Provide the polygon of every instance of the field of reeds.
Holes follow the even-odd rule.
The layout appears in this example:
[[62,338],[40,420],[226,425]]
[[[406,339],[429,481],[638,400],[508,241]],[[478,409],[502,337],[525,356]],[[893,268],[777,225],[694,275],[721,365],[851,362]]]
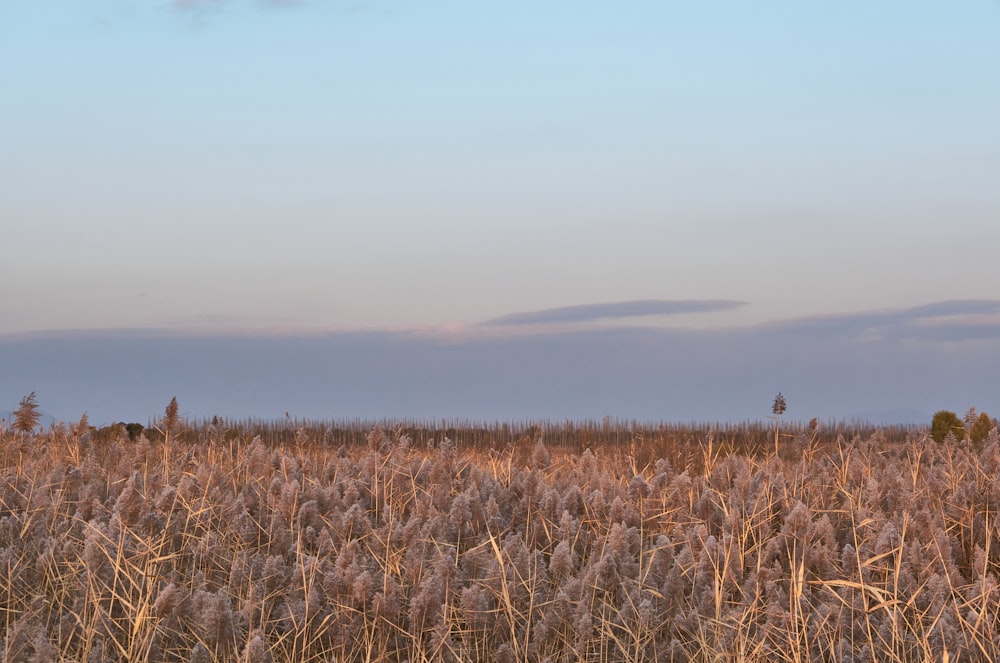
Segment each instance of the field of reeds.
[[338,427],[217,421],[129,437],[123,426],[103,431],[61,425],[30,435],[0,429],[0,660],[7,661],[745,661],[983,661],[1000,659],[1000,537],[1000,441],[995,428],[982,445],[952,440],[939,445],[923,430],[788,429],[774,448],[774,430],[759,426],[701,429],[623,424],[550,425]]

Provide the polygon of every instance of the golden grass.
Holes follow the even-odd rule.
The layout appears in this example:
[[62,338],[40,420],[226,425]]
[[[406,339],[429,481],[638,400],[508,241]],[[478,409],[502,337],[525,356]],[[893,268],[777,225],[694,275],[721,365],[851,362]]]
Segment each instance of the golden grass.
[[106,440],[58,426],[38,437],[0,431],[0,660],[5,661],[747,661],[995,661],[1000,653],[1000,548],[995,544],[1000,487],[1000,445],[995,432],[983,447],[939,445],[917,430],[902,439],[789,437],[779,457],[766,445],[746,445],[708,435],[683,447],[643,431],[583,446],[571,440],[547,445],[540,429],[516,442],[491,446],[481,438],[464,445],[439,436],[415,442],[401,429],[389,435],[376,427],[362,441],[334,445],[321,433],[304,428],[283,444],[203,425],[135,443],[121,434]]

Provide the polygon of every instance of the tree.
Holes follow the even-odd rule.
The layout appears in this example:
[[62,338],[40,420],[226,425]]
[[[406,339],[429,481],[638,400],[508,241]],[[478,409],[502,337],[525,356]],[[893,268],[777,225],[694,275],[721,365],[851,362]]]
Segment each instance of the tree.
[[970,438],[973,443],[980,444],[985,441],[993,427],[993,422],[986,412],[982,412],[971,426],[970,431]]
[[131,442],[139,440],[144,430],[144,425],[133,422],[132,423],[124,424],[125,429]]
[[781,392],[779,392],[775,398],[773,403],[772,410],[773,414],[780,417],[787,409],[786,401]]
[[773,415],[776,420],[775,441],[775,455],[778,456],[780,425],[781,417],[787,409],[787,402],[780,391],[775,398],[772,407],[772,411]]
[[19,408],[14,414],[15,416],[13,424],[14,429],[28,434],[32,433],[39,423],[41,416],[38,406],[36,394],[33,390],[32,392],[20,400]]
[[953,412],[945,410],[940,410],[933,415],[931,426],[931,435],[933,439],[939,443],[943,443],[948,434],[951,433],[958,439],[964,439],[966,435],[966,429],[962,420]]

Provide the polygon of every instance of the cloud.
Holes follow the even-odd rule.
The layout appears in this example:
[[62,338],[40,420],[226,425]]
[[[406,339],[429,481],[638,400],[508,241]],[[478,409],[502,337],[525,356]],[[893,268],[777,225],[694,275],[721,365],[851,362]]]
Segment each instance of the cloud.
[[160,330],[67,332],[0,336],[0,360],[5,378],[0,387],[0,408],[13,408],[23,394],[35,390],[46,410],[65,420],[75,420],[86,410],[94,422],[141,421],[158,416],[173,395],[189,416],[280,418],[286,410],[298,417],[317,419],[463,419],[468,420],[599,419],[605,415],[648,421],[737,421],[766,418],[778,390],[788,398],[790,419],[849,419],[867,412],[925,423],[938,408],[963,411],[973,404],[995,414],[995,377],[1000,370],[1000,302],[955,300],[898,310],[854,313],[764,325],[701,329],[571,326],[554,325],[542,334],[468,334],[454,341],[452,330],[340,330],[323,333],[184,333]]
[[773,333],[797,335],[887,338],[900,340],[956,341],[989,338],[1000,338],[1000,300],[978,299],[974,300],[957,300],[942,301],[915,307],[796,318],[763,324],[756,328],[759,333]]
[[[170,5],[173,9],[184,12],[200,12],[221,9],[224,5],[229,3],[230,0],[171,0]],[[257,0],[256,4],[261,7],[268,8],[288,8],[297,7],[305,4],[306,0]]]
[[284,411],[309,419],[392,418],[492,420],[529,419],[598,419],[608,414],[628,419],[685,421],[740,420],[766,417],[774,394],[781,390],[789,398],[789,418],[849,418],[856,413],[907,407],[929,414],[939,408],[960,409],[974,403],[985,407],[998,364],[997,353],[964,353],[942,357],[890,343],[832,343],[805,333],[788,338],[757,334],[747,330],[610,329],[552,333],[500,339],[479,338],[449,345],[406,332],[339,332],[321,336],[174,336],[146,332],[0,342],[0,361],[5,367],[5,382],[0,387],[0,406],[12,407],[23,394],[36,389],[46,410],[72,421],[88,410],[93,421],[146,420],[159,414],[173,395],[190,416],[281,418]]
[[200,11],[208,9],[215,9],[219,8],[224,4],[225,0],[172,0],[170,6],[175,9],[181,11]]
[[984,299],[960,299],[938,302],[902,310],[905,314],[915,318],[929,318],[962,315],[983,315],[1000,313],[1000,300]]
[[731,300],[662,300],[650,299],[571,306],[510,314],[489,320],[482,324],[494,326],[587,322],[604,319],[616,319],[647,316],[724,311],[744,306],[746,302]]

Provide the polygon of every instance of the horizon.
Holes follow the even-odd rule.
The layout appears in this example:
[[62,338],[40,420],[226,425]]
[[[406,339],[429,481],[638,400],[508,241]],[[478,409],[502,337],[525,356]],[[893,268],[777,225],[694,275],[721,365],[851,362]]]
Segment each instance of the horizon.
[[[405,428],[482,430],[494,427],[531,428],[564,428],[571,424],[580,429],[606,428],[617,431],[655,427],[667,429],[702,430],[717,432],[746,428],[773,431],[776,425],[776,417],[769,414],[766,418],[731,421],[628,419],[606,415],[599,419],[499,419],[487,420],[396,418],[295,418],[290,415],[267,419],[251,417],[189,417],[181,413],[178,418],[181,425],[195,428],[212,425],[235,427],[260,425],[273,427],[283,425],[289,428],[317,426],[356,430],[372,430],[389,426]],[[873,420],[862,415],[858,417],[823,420],[814,417],[807,420],[783,416],[777,424],[782,431],[807,429],[815,423],[819,430],[905,429],[920,430],[929,428],[933,415],[928,416],[925,421]],[[91,421],[88,413],[84,411],[89,427],[98,430],[114,426],[138,423],[146,430],[154,430],[163,419],[163,413],[140,421],[115,418],[103,421]],[[37,432],[44,434],[54,426],[73,426],[83,418],[70,419],[54,416],[40,407]],[[0,410],[0,423],[9,427],[17,415],[15,410]],[[995,417],[983,411],[995,421]]]
[[805,317],[730,328],[640,326],[633,320],[670,311],[683,317],[689,310],[729,306],[718,302],[626,302],[513,314],[464,328],[323,331],[280,333],[156,330],[68,331],[0,336],[0,361],[9,377],[0,388],[0,402],[14,403],[31,390],[62,420],[74,420],[85,411],[96,421],[153,419],[171,397],[176,396],[191,419],[280,419],[286,411],[296,419],[441,420],[618,420],[743,422],[766,418],[773,395],[781,391],[789,401],[789,419],[830,421],[864,419],[877,423],[919,424],[941,409],[995,411],[993,378],[1000,369],[1000,300],[955,300],[908,308]]

